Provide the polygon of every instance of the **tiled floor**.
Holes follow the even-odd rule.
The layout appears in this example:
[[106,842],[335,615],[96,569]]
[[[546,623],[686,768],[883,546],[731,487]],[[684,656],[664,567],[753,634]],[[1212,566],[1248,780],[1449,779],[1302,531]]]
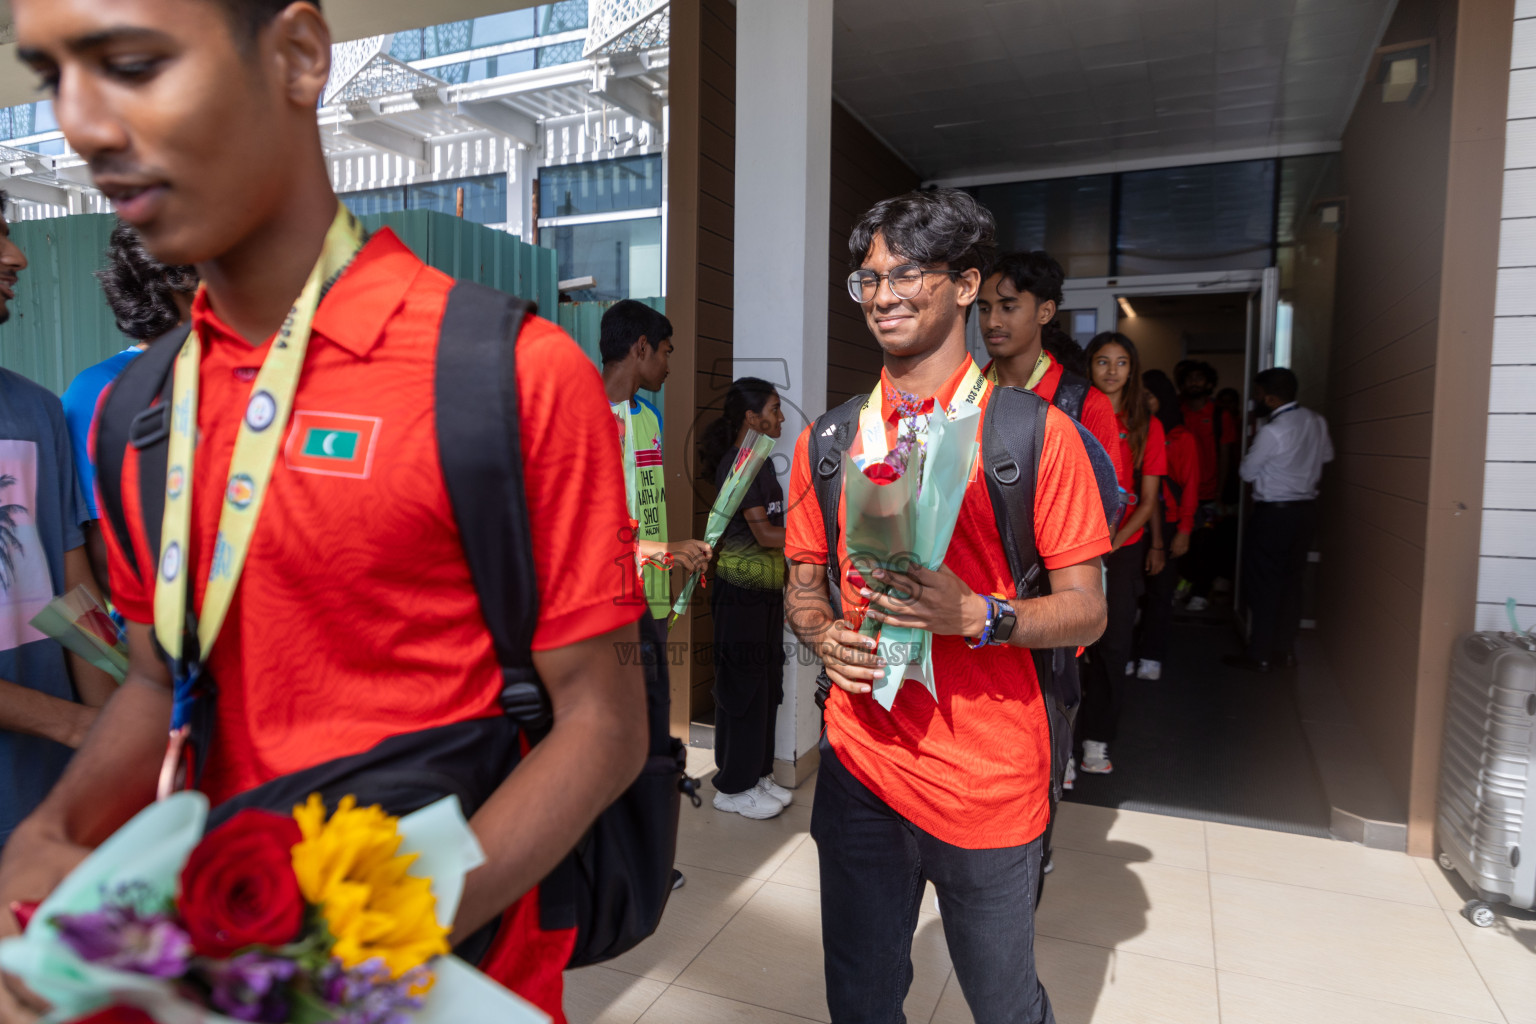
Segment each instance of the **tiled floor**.
[[[1037,919],[1037,960],[1060,1024],[1344,1024],[1453,1024],[1468,1021],[1536,1024],[1536,914],[1507,913],[1490,929],[1477,929],[1458,914],[1467,895],[1432,862],[1314,838],[1078,804],[1064,805],[1055,836],[1055,865]],[[807,836],[814,784],[806,784],[783,816],[763,823],[685,805],[678,854],[688,884],[674,895],[658,934],[618,961],[568,973],[566,1005],[571,1024],[794,1024],[828,1020],[822,979],[815,845]],[[914,939],[915,979],[905,1005],[912,1024],[973,1024],[949,964],[940,921],[924,912]],[[689,751],[696,775],[711,767],[708,750]]]

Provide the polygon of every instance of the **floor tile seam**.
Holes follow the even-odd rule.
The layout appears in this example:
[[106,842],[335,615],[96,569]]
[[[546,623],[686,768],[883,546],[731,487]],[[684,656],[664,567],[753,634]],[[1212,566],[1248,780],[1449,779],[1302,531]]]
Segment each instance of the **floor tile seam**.
[[645,1006],[634,1018],[635,1022],[639,1022],[672,986],[668,983],[663,983],[661,989]]
[[[742,902],[741,906],[726,919],[705,941],[698,952],[692,957],[667,981],[645,974],[638,974],[632,971],[606,963],[600,965],[630,976],[659,982],[666,985],[674,985],[681,976],[721,933],[761,889],[763,885],[767,884],[767,880],[752,878],[744,876],[731,876],[740,878],[745,881],[758,883],[756,888],[751,891]],[[702,870],[711,870],[706,867]]]
[[715,866],[704,864],[696,864],[675,858],[675,865],[683,867],[690,867],[748,880],[763,881],[768,881],[773,873],[777,873],[810,837],[807,833],[802,836],[800,841],[790,848],[789,852],[772,870],[769,875],[760,877],[753,875],[744,875],[737,872],[727,871]]
[[719,993],[686,985],[675,981],[670,987],[677,988],[761,1009],[800,1021],[805,1021],[809,1024],[829,1024],[826,1020],[819,1018],[810,1018],[775,1007],[731,996],[726,996]]
[[1197,962],[1157,953],[1106,945],[1077,938],[1056,935],[1040,930],[1037,924],[1035,932],[1037,938],[1041,937],[1048,938],[1055,942],[1061,942],[1084,946],[1116,953],[1124,953],[1156,960],[1166,963],[1171,963],[1198,968],[1204,970],[1214,970],[1214,948],[1211,962]]
[[1496,1021],[1488,1018],[1467,1016],[1463,1014],[1393,999],[1383,999],[1337,988],[1268,976],[1247,971],[1226,968],[1217,971],[1218,991],[1222,974],[1276,983],[1306,990],[1344,996],[1368,1002],[1437,1014],[1473,1024],[1508,1024],[1501,1008],[1495,999],[1494,1005],[1500,1017]]
[[[699,949],[678,972],[670,984],[677,985],[680,980],[693,965],[723,933],[735,919],[769,882],[765,879],[752,879],[759,883],[740,905],[703,944]],[[773,1009],[770,1007],[762,1007],[766,1009]]]
[[1216,876],[1283,886],[1332,895],[1363,899],[1428,910],[1444,910],[1431,890],[1430,895],[1434,902],[1427,904],[1392,898],[1344,891],[1299,883],[1214,870],[1207,873],[1212,877]]
[[1462,935],[1462,931],[1457,925],[1453,915],[1460,916],[1460,912],[1441,908],[1447,925],[1480,979],[1494,1004],[1506,1024],[1509,1016],[1505,1013],[1503,1005],[1478,960],[1473,954]]
[[942,1005],[949,986],[954,979],[954,970],[952,966],[939,992],[939,998],[936,1002],[933,1010],[928,1019],[927,1024],[933,1024],[937,1017],[938,1010]]
[[1212,954],[1212,966],[1215,983],[1217,1018],[1218,1024],[1222,1024],[1222,1000],[1221,995],[1219,950],[1217,949],[1215,911],[1216,901],[1210,868],[1211,858],[1211,840],[1209,823],[1201,821],[1202,846],[1205,854],[1211,950]]
[[[1052,847],[1056,850],[1068,850],[1078,853],[1086,853],[1111,859],[1121,860],[1131,863],[1150,863],[1165,866],[1182,868],[1186,870],[1207,870],[1207,867],[1194,867],[1184,864],[1171,863],[1155,856],[1147,859],[1138,859],[1105,852],[1101,850],[1089,849],[1083,846],[1071,845],[1070,840],[1066,841],[1059,840],[1053,836]],[[1136,842],[1133,840],[1120,840],[1126,842]]]
[[1053,837],[1053,848],[1060,849],[1070,849],[1072,852],[1128,864],[1141,864],[1183,872],[1199,873],[1203,874],[1208,873],[1208,869],[1191,867],[1159,861],[1152,859],[1135,859],[1122,857],[1115,854],[1065,847],[1055,843]]

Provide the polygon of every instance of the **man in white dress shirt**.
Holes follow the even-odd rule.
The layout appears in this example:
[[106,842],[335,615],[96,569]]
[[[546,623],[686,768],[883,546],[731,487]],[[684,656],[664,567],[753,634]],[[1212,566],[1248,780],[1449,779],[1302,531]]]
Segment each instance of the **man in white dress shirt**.
[[1240,466],[1240,477],[1254,486],[1254,511],[1249,529],[1245,572],[1252,623],[1247,653],[1223,659],[1232,667],[1261,672],[1295,663],[1293,646],[1301,615],[1301,583],[1316,522],[1316,498],[1323,465],[1335,455],[1324,417],[1297,404],[1298,379],[1290,369],[1273,367],[1255,378],[1255,402],[1269,418],[1259,429]]

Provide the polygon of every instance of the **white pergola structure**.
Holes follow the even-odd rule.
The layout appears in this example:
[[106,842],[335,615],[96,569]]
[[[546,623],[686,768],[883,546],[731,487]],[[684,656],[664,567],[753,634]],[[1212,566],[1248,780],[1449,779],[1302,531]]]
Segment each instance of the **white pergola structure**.
[[[406,62],[391,56],[392,32],[337,44],[333,49],[333,72],[317,115],[334,186],[342,193],[497,174],[508,175],[508,213],[503,227],[531,242],[538,240],[533,186],[538,167],[664,151],[668,53],[668,0],[590,0],[588,28]],[[70,150],[52,156],[0,145],[0,186],[13,195],[17,220],[106,211],[109,205],[91,186],[82,160]],[[584,57],[573,62],[456,84],[434,75],[441,68],[548,46],[582,42]],[[41,133],[34,141],[62,139],[58,133]]]

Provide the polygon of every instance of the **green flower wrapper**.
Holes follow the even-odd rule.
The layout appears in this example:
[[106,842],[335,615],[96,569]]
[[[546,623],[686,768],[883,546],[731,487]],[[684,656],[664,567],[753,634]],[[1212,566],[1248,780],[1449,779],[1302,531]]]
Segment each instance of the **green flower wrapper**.
[[[738,451],[735,461],[710,510],[703,539],[711,548],[717,543],[739,508],[744,496],[765,461],[772,453],[776,443],[774,439],[754,431],[748,431]],[[668,621],[669,630],[686,611],[696,586],[702,575],[701,571],[695,571],[688,578],[673,605]]]
[[[935,570],[943,563],[958,517],[978,449],[976,439],[980,409],[964,403],[949,417],[936,410],[930,418],[925,442],[913,451],[922,453],[899,479],[884,485],[874,483],[845,455],[844,475],[845,527],[849,559],[873,590],[870,572],[877,567],[904,573],[916,565]],[[877,681],[871,695],[888,711],[905,680],[917,680],[937,700],[931,657],[932,634],[924,630],[889,625],[878,628],[878,654],[886,662],[886,677]]]

